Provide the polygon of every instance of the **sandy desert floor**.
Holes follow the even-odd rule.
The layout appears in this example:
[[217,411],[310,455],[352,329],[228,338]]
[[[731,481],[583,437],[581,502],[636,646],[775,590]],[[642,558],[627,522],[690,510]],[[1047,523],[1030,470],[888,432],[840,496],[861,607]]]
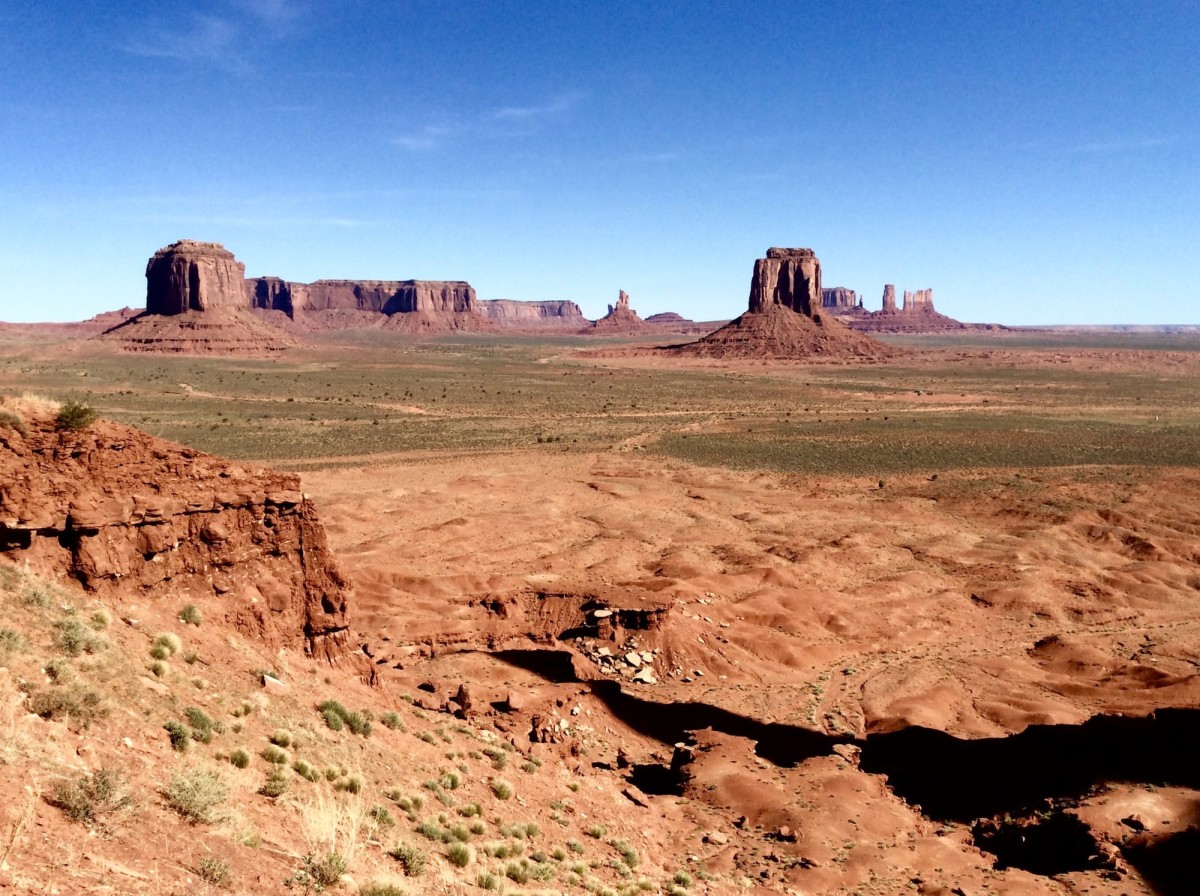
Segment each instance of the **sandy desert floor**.
[[544,727],[576,719],[572,756],[649,807],[629,808],[660,849],[689,856],[714,879],[695,883],[717,893],[723,880],[778,893],[1190,893],[1200,891],[1195,848],[1200,839],[1200,620],[1200,347],[1181,340],[972,337],[966,342],[909,340],[893,365],[673,364],[635,352],[583,352],[572,342],[328,346],[284,362],[124,358],[70,348],[4,346],[0,387],[73,392],[86,374],[92,401],[108,415],[223,453],[299,469],[355,590],[354,631],[388,691],[445,690],[467,680],[488,704],[518,692]]

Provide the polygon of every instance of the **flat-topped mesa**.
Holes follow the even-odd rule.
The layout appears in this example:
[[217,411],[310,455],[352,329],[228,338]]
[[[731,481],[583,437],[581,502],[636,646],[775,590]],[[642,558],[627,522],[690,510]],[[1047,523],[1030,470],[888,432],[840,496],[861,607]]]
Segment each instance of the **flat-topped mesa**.
[[902,309],[903,313],[930,313],[935,311],[932,296],[932,288],[912,292],[904,291]]
[[748,309],[752,314],[766,311],[770,305],[779,305],[810,317],[822,307],[821,271],[820,263],[812,249],[802,248],[782,248],[772,247],[767,250],[766,257],[758,259],[755,264],[749,298]]
[[220,307],[245,308],[244,277],[246,267],[219,243],[180,240],[160,249],[149,259],[146,270],[147,286],[147,313],[157,315],[176,315],[191,311],[203,311]]
[[831,288],[823,288],[821,292],[822,300],[821,307],[842,310],[850,310],[856,308],[860,305],[860,299],[854,290],[843,287],[835,287]]
[[483,317],[504,327],[545,329],[557,327],[576,331],[587,322],[576,302],[563,300],[537,301],[526,301],[497,299],[493,300],[482,300],[478,303]]
[[296,312],[306,313],[325,311],[368,311],[391,315],[401,313],[474,313],[478,312],[475,289],[464,281],[435,281],[321,280],[306,284],[284,281],[274,277],[260,277],[246,281],[245,291],[253,308],[283,311],[293,318]]

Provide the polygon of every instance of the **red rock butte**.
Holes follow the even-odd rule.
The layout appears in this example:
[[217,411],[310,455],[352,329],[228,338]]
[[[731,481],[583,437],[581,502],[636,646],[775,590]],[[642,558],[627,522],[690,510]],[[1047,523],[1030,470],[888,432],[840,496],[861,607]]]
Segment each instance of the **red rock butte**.
[[820,262],[811,248],[772,248],[755,263],[746,313],[723,327],[695,342],[663,349],[677,354],[706,357],[779,359],[830,358],[882,359],[893,355],[894,351],[882,343],[853,331],[831,315],[820,312],[824,303]]

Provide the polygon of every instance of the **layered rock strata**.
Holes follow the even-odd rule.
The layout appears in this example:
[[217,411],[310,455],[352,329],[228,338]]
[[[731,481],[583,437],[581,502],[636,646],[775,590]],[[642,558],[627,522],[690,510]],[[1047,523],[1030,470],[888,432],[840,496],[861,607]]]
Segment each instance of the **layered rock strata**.
[[432,314],[477,313],[476,290],[464,281],[435,281],[321,280],[306,284],[286,281],[276,277],[260,277],[245,281],[245,292],[251,306],[259,309],[280,310],[293,317],[297,312],[306,313],[334,310],[368,311],[390,315],[401,313],[425,313]]
[[118,601],[136,600],[141,594],[153,599],[196,599],[211,614],[220,613],[241,632],[272,647],[289,646],[332,661],[347,651],[349,587],[326,546],[326,537],[314,506],[301,492],[298,476],[236,464],[112,423],[100,422],[83,432],[57,430],[51,421],[27,421],[26,433],[0,427],[0,555],[47,575],[78,580],[86,589],[106,594]]
[[219,243],[180,240],[158,250],[148,261],[146,270],[147,288],[146,313],[158,315],[173,315],[222,307],[245,308],[243,285],[246,267]]
[[724,358],[797,359],[818,357],[877,359],[892,356],[893,350],[878,341],[852,331],[832,314],[822,312],[821,267],[814,250],[805,248],[771,248],[755,263],[746,313],[723,327],[695,342],[663,349],[676,354]]
[[498,299],[478,302],[484,317],[502,327],[516,329],[562,329],[573,333],[588,324],[579,306],[573,301],[522,301]]
[[821,294],[822,298],[821,307],[829,309],[834,309],[839,312],[850,311],[859,307],[861,302],[856,292],[845,287],[834,287],[832,288],[823,288]]
[[588,326],[581,332],[585,335],[602,335],[629,334],[643,332],[649,329],[645,321],[632,309],[628,295],[624,290],[620,290],[616,304],[609,304],[606,315]]

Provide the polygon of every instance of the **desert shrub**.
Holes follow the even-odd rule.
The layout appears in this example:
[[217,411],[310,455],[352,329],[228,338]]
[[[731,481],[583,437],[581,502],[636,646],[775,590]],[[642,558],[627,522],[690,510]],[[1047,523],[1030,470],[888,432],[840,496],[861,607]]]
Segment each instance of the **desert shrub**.
[[425,820],[420,823],[416,828],[416,832],[431,840],[441,842],[448,842],[452,839],[449,833],[433,821]]
[[[151,655],[157,659],[167,659],[174,655],[182,650],[182,642],[180,638],[172,632],[163,633],[156,637],[152,644]],[[156,650],[160,653],[165,654],[160,656],[156,654]]]
[[280,796],[287,791],[290,783],[286,771],[280,766],[275,766],[271,773],[257,791],[258,794],[274,799]]
[[155,677],[160,678],[164,677],[169,670],[169,664],[160,660],[156,660],[149,665],[148,669]]
[[311,782],[316,782],[320,780],[322,773],[306,761],[302,759],[296,759],[292,765],[293,770],[301,777]]
[[406,728],[400,716],[395,712],[389,711],[380,716],[380,722],[386,727],[392,730],[397,730],[404,732]]
[[425,731],[418,735],[419,739],[428,744],[435,744],[436,740],[434,736],[431,732]]
[[111,624],[112,616],[107,610],[102,608],[94,611],[89,618],[90,624],[97,630],[104,630]]
[[689,888],[693,882],[690,874],[683,870],[678,870],[673,877],[673,882],[679,886],[685,888]]
[[527,762],[520,766],[524,772],[532,774],[532,773],[536,772],[539,766],[532,762]]
[[606,826],[601,824],[593,824],[584,831],[587,835],[596,839],[601,839],[606,835],[608,830]]
[[564,861],[567,857],[567,853],[560,845],[559,847],[555,847],[551,854],[551,858],[558,862]]
[[302,857],[302,868],[297,872],[296,879],[305,884],[311,889],[320,892],[338,883],[347,869],[347,861],[342,855],[336,852],[332,852],[319,856],[310,854]]
[[285,765],[288,761],[288,755],[286,751],[274,745],[268,745],[261,752],[262,757],[269,762],[276,765]]
[[218,774],[212,771],[203,769],[191,769],[175,773],[165,791],[168,805],[189,821],[193,823],[208,823],[212,821],[214,809],[228,797],[228,787]]
[[[206,731],[210,732],[215,731],[217,727],[215,722],[201,709],[197,707],[188,707],[185,711],[185,717],[189,725],[194,729],[201,732]],[[202,740],[202,737],[196,737],[197,740]]]
[[501,770],[505,768],[509,759],[503,750],[496,747],[489,746],[483,748],[483,753],[492,760],[493,767],[497,770]]
[[224,888],[231,884],[233,875],[231,866],[228,861],[213,857],[206,857],[199,860],[192,870],[200,879],[213,886]]
[[33,691],[28,698],[27,705],[29,711],[45,719],[64,720],[83,729],[107,714],[107,708],[103,703],[99,694],[82,686],[73,684],[63,687],[48,687]]
[[494,874],[486,871],[481,871],[476,878],[476,883],[479,888],[487,890],[495,890],[500,882]]
[[382,829],[390,828],[395,826],[395,819],[387,808],[381,805],[377,805],[370,810],[368,814],[370,818],[377,828]]
[[187,604],[181,611],[178,618],[183,623],[199,627],[203,620],[202,610],[194,604]]
[[186,752],[190,745],[192,739],[191,734],[187,728],[179,722],[173,720],[165,723],[164,728],[168,733],[171,745],[174,750],[178,752]]
[[355,775],[348,777],[344,780],[335,783],[334,788],[336,790],[347,792],[356,795],[362,792],[363,782],[361,777]]
[[614,840],[609,843],[621,856],[624,863],[629,869],[635,868],[639,863],[639,857],[637,851],[626,840]]
[[348,729],[354,734],[365,737],[372,733],[372,723],[366,712],[349,712],[343,719]]
[[567,846],[573,853],[582,854],[585,850],[583,843],[577,840],[572,839],[567,841]]
[[290,732],[283,729],[277,729],[270,735],[269,740],[271,744],[281,748],[286,748],[291,746],[293,738]]
[[481,804],[477,803],[471,803],[459,808],[458,811],[459,815],[468,818],[481,816],[482,812]]
[[404,890],[393,884],[389,884],[372,882],[364,885],[358,890],[359,896],[407,896]]
[[54,593],[45,583],[35,582],[26,582],[21,589],[20,595],[23,603],[43,609],[49,608],[53,602]]
[[530,877],[529,870],[529,866],[527,862],[514,863],[507,864],[505,871],[506,877],[518,884],[524,885],[529,881]]
[[106,816],[131,805],[132,801],[124,778],[115,770],[103,768],[75,779],[57,782],[48,801],[61,810],[72,820],[90,826],[101,825]]
[[460,868],[465,867],[470,863],[472,856],[470,847],[461,842],[454,842],[448,846],[446,853],[447,858],[452,865]]
[[406,876],[413,877],[420,876],[424,871],[427,859],[425,853],[413,847],[403,844],[397,844],[388,851],[388,855],[400,865]]
[[19,653],[24,651],[26,645],[24,639],[15,629],[5,628],[0,630],[0,662],[6,661],[14,654]]
[[75,657],[85,653],[95,653],[104,648],[104,641],[91,629],[81,621],[72,617],[60,621],[57,625],[57,629],[54,639],[55,646],[65,655]]
[[462,842],[467,842],[470,838],[470,831],[463,825],[457,824],[449,827],[448,832],[453,839]]
[[341,715],[330,709],[321,710],[321,714],[328,728],[335,732],[341,732],[345,727],[345,722]]
[[456,790],[461,784],[461,776],[455,772],[448,772],[439,780],[442,787],[448,790]]
[[251,759],[250,753],[243,749],[237,749],[230,754],[228,758],[231,764],[240,769],[244,769],[249,766]]
[[481,820],[475,820],[469,827],[470,833],[477,836],[484,834],[486,830],[486,824]]
[[508,800],[513,794],[513,790],[510,784],[503,780],[498,780],[492,782],[491,788],[494,795],[501,800]]
[[87,404],[76,400],[71,400],[62,405],[56,416],[56,425],[60,430],[82,431],[88,429],[96,420],[97,412]]
[[23,436],[28,436],[28,430],[23,420],[19,414],[6,410],[0,410],[0,428],[6,428],[17,432]]

